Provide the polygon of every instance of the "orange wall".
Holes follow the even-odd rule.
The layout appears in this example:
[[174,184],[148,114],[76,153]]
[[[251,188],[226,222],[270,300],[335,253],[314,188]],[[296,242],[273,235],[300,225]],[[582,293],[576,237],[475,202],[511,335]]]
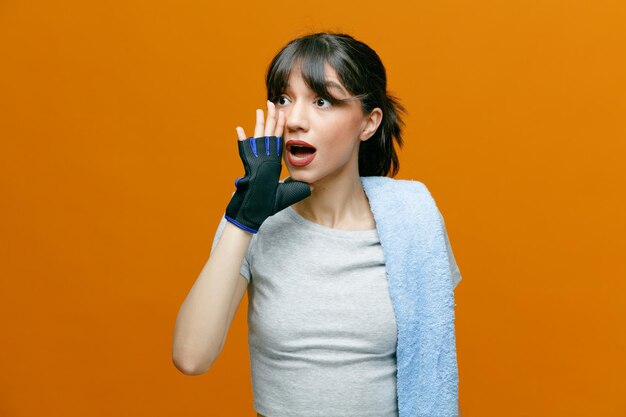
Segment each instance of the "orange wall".
[[410,110],[399,178],[420,180],[429,187],[443,213],[463,279],[456,291],[460,401],[464,417],[519,416],[625,416],[626,282],[624,262],[626,223],[624,198],[626,142],[626,7],[621,0],[574,1],[541,0],[514,2],[444,0],[413,2],[269,2],[265,3],[145,1],[4,1],[0,6],[0,185],[1,189],[0,314],[2,324],[0,407],[1,416],[253,416],[246,333],[246,298],[238,312],[223,353],[210,373],[197,377],[182,376],[171,363],[171,341],[176,312],[208,256],[213,233],[242,169],[236,150],[235,125],[252,132],[254,109],[264,104],[264,72],[271,58],[286,41],[311,31],[336,30],[350,33],[374,47],[386,65],[391,89]]

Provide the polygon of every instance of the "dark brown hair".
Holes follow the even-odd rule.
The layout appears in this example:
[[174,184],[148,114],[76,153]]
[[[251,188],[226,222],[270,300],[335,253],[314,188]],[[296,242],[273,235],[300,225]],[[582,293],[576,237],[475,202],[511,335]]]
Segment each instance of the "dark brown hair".
[[[322,98],[333,104],[340,104],[347,101],[360,100],[364,114],[369,114],[376,106],[382,110],[383,118],[375,134],[367,140],[360,143],[359,154],[359,176],[395,176],[399,169],[399,162],[394,143],[399,147],[403,145],[402,130],[404,123],[400,115],[407,112],[396,98],[387,93],[386,71],[376,52],[365,44],[346,34],[324,32],[307,35],[290,41],[273,59],[268,68],[266,76],[267,98],[275,103],[284,91],[292,69],[298,62],[304,80],[307,86]],[[335,99],[328,91],[325,82],[325,66],[326,62],[335,69],[340,80],[352,97],[345,99]]]

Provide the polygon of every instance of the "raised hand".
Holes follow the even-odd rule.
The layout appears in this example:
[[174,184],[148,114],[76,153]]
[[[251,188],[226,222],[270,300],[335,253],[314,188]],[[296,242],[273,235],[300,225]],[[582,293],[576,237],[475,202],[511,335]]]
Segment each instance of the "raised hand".
[[244,166],[245,175],[235,181],[236,191],[227,207],[225,215],[226,220],[251,233],[256,233],[264,221],[269,217],[289,206],[311,195],[311,187],[306,183],[298,181],[293,181],[286,183],[279,183],[281,168],[283,141],[282,135],[285,123],[284,113],[280,112],[276,113],[274,103],[267,101],[268,114],[267,123],[263,123],[263,113],[262,109],[257,109],[254,137],[246,138],[245,132],[242,127],[237,127],[239,154]]

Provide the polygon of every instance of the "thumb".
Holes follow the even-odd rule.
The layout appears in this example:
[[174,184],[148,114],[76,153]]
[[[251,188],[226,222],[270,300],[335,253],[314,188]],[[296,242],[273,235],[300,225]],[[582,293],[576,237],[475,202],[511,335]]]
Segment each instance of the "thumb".
[[297,181],[289,181],[291,182],[278,184],[278,187],[276,192],[275,209],[276,213],[295,203],[308,197],[311,195],[311,188],[308,183]]

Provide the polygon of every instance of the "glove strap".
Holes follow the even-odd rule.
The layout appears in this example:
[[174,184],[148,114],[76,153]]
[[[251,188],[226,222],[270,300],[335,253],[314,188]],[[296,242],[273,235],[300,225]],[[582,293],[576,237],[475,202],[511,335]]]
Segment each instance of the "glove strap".
[[226,215],[225,214],[225,219],[229,222],[242,229],[251,233],[256,234],[258,231],[244,225],[238,222],[230,217]]

